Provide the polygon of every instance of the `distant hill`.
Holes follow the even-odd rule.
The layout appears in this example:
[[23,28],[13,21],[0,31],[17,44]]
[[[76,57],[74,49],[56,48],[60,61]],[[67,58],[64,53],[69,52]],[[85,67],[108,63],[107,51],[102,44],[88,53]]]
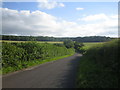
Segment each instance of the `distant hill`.
[[1,35],[2,38],[0,39],[5,40],[20,41],[62,41],[70,39],[71,40],[81,42],[101,42],[110,41],[111,39],[115,39],[113,38],[102,36],[95,36],[81,37],[71,37],[73,38],[66,37],[62,38],[64,37],[59,38],[55,37],[41,36],[20,36],[6,35]]

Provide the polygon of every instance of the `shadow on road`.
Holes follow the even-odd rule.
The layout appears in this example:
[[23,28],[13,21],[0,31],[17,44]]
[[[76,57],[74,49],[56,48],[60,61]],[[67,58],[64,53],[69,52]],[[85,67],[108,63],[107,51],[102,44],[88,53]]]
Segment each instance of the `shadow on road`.
[[64,72],[68,72],[66,74],[61,77],[62,78],[58,80],[61,82],[60,86],[57,87],[68,88],[75,88],[75,82],[77,74],[78,64],[79,66],[80,57],[83,55],[79,54],[75,54],[74,58],[75,57],[76,58],[71,59],[69,63],[68,62],[68,67],[69,69]]

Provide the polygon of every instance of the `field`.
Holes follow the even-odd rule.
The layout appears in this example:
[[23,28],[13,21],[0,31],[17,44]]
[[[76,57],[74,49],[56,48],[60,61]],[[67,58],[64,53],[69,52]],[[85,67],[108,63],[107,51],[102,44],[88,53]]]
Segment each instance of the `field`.
[[106,42],[89,42],[87,43],[83,43],[84,45],[82,48],[82,49],[87,50],[97,45],[100,45]]
[[[4,42],[13,43],[19,43],[23,42],[23,43],[27,42],[31,42],[31,41],[12,41],[4,40],[0,40],[0,42]],[[48,43],[52,44],[59,43],[64,43],[62,42],[58,42],[46,41],[33,41],[32,42],[43,43]]]
[[[86,45],[82,48],[87,49],[95,45],[102,44],[105,42],[87,42],[82,44]],[[62,44],[64,42],[60,41],[62,42],[54,41],[33,41],[32,42],[43,43],[51,43],[52,44],[57,43],[61,43]],[[0,40],[0,42],[4,42],[13,43],[19,43],[24,42],[22,43],[27,42],[31,42],[31,41],[16,41],[4,40]]]

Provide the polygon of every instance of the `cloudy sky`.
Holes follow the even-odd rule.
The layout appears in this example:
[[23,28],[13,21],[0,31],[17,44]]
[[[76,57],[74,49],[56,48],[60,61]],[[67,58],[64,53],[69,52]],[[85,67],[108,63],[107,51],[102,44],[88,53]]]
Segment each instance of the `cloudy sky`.
[[4,2],[2,8],[0,8],[2,11],[2,34],[13,35],[22,35],[41,36],[45,36],[64,37],[76,37],[81,36],[79,37],[88,36],[92,36],[97,35],[102,36],[117,37],[118,35],[118,2],[54,2],[50,2],[47,0],[45,0],[41,2]]

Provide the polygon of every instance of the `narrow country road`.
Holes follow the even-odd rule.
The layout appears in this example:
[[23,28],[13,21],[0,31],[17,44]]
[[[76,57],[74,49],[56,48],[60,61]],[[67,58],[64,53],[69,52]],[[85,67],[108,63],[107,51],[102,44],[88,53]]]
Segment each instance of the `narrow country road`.
[[74,88],[75,86],[76,72],[78,64],[78,62],[80,59],[81,54],[77,54],[77,53],[72,56],[62,59],[52,62],[51,62],[37,66],[38,67],[29,68],[25,70],[23,70],[19,72],[8,75],[3,76],[2,79],[2,84],[3,88]]

